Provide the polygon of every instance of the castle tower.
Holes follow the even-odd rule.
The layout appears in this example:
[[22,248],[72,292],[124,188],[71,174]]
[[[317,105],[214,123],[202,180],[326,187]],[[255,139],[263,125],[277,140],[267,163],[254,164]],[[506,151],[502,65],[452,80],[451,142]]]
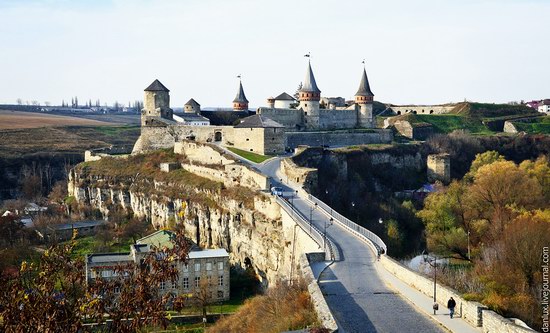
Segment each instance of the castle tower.
[[141,126],[148,126],[152,125],[152,120],[161,118],[173,121],[173,111],[170,107],[170,101],[169,90],[158,80],[156,80],[144,90],[144,107],[141,111]]
[[355,96],[355,103],[359,106],[358,115],[358,126],[361,127],[371,128],[375,127],[373,113],[373,99],[374,95],[371,91],[365,67],[364,69],[359,88]]
[[233,101],[233,110],[236,111],[248,111],[248,104],[249,102],[246,97],[243,89],[242,82],[240,79],[239,84],[239,89],[237,94],[234,100]]
[[312,70],[310,61],[308,61],[308,67],[306,72],[306,76],[302,87],[299,92],[299,107],[303,110],[306,128],[319,128],[319,107],[320,95],[321,91],[317,86]]
[[193,113],[200,114],[201,110],[200,104],[197,102],[192,98],[184,105],[184,113]]

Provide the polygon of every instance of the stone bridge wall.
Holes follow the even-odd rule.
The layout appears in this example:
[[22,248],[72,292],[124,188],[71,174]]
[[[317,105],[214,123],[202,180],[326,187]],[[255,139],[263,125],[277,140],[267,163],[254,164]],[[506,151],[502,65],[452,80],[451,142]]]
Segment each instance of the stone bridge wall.
[[310,168],[297,166],[290,158],[286,158],[281,161],[280,169],[283,174],[287,176],[288,181],[292,183],[297,184],[299,188],[303,188],[310,189],[316,187],[318,179],[318,170],[315,168]]
[[[465,320],[472,325],[478,327],[482,327],[483,333],[525,333],[533,331],[514,324],[511,320],[507,319],[488,309],[481,303],[465,300],[455,291],[447,287],[438,284],[437,289],[437,302],[442,306],[446,307],[447,302],[450,297],[454,298],[457,304],[455,312],[457,316],[461,316]],[[387,256],[382,256],[380,260],[384,268],[404,282],[412,287],[433,298],[433,280],[430,279],[408,268]]]

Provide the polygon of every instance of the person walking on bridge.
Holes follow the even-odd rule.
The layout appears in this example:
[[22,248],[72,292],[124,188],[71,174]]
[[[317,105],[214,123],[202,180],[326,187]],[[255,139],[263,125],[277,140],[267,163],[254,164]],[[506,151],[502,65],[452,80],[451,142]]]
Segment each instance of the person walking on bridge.
[[447,306],[447,307],[450,311],[450,318],[452,319],[454,315],[454,311],[456,306],[456,303],[452,296],[448,301]]

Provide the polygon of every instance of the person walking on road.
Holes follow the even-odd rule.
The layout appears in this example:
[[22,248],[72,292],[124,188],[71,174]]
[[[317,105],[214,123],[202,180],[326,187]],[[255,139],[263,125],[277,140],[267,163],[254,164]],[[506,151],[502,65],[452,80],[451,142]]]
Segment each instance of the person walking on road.
[[447,307],[450,311],[450,318],[452,319],[454,315],[454,311],[456,306],[456,303],[452,296],[448,301],[447,306]]

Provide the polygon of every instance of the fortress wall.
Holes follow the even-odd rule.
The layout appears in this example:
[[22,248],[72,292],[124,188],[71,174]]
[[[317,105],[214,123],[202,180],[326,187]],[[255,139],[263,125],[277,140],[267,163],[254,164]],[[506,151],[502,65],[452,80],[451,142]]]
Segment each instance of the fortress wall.
[[358,111],[354,109],[350,110],[342,110],[320,109],[319,112],[319,127],[322,129],[333,129],[354,128],[357,126],[358,118]]
[[296,129],[296,124],[303,124],[303,114],[302,110],[298,109],[285,109],[263,108],[258,108],[257,113],[265,116],[281,124],[286,128],[291,129]]
[[264,155],[272,155],[283,154],[285,151],[285,134],[283,128],[266,128],[264,132]]
[[396,114],[400,114],[411,113],[415,110],[417,114],[446,114],[455,108],[456,105],[449,105],[445,106],[441,105],[406,105],[402,106],[391,106],[391,108]]
[[[204,166],[188,164],[183,163],[182,166],[183,169],[199,176],[215,181],[221,182],[225,184],[227,180],[227,178],[224,171],[222,170],[211,168]],[[231,187],[234,184],[230,184]]]
[[184,141],[175,143],[174,150],[175,153],[178,154],[186,155],[188,159],[192,162],[197,162],[202,164],[211,165],[223,165],[235,163],[236,160],[231,155],[216,149],[211,146],[192,141],[184,140]]
[[332,132],[285,132],[286,140],[285,147],[295,148],[301,145],[313,146],[329,146],[331,147],[346,146],[368,144],[391,143],[393,139],[393,134],[391,130],[379,129],[374,130],[362,131]]
[[228,178],[234,180],[238,180],[238,184],[242,186],[254,189],[265,190],[269,189],[269,181],[268,177],[264,175],[257,171],[253,170],[246,166],[241,164],[232,164],[225,166],[225,173]]
[[187,139],[193,139],[202,142],[216,142],[216,133],[220,133],[219,136],[222,143],[226,144],[234,139],[233,126],[200,126],[178,125],[160,126],[156,127],[150,126],[141,126],[141,134],[134,146],[132,153],[141,153],[161,149],[172,148],[176,142]]

